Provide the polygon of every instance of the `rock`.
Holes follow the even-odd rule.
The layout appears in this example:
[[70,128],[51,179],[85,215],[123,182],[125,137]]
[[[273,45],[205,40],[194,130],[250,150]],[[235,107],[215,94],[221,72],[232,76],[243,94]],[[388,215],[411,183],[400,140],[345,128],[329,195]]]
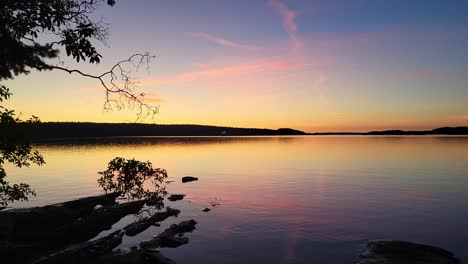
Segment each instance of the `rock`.
[[[107,208],[114,207],[116,199],[121,193],[112,193],[103,195],[83,198],[58,204],[32,208],[7,210],[0,212],[0,240],[4,241],[0,245],[0,254],[5,259],[11,258],[13,263],[19,263],[37,255],[64,247],[73,243],[88,240],[94,236],[102,230],[95,230],[90,233],[86,230],[94,223],[82,224],[82,219],[86,219],[89,215],[101,212]],[[68,233],[71,228],[83,235],[78,237],[83,240],[78,241],[71,239]],[[77,222],[81,223],[77,227]]]
[[175,248],[188,243],[188,238],[183,236],[164,236],[160,237],[160,243],[159,247]]
[[183,200],[182,199],[186,196],[183,194],[174,194],[170,195],[167,199],[171,201]]
[[152,225],[156,225],[157,222],[160,222],[166,219],[171,216],[177,216],[180,212],[180,210],[174,209],[167,207],[165,212],[158,212],[154,214],[150,217],[146,217],[136,222],[130,224],[123,228],[126,232],[126,235],[130,236],[134,236],[142,232],[148,228]]
[[194,220],[187,220],[189,221],[184,221],[178,224],[174,224],[170,226],[170,227],[160,234],[152,239],[152,240],[141,242],[140,245],[141,248],[148,248],[169,247],[177,247],[184,244],[188,244],[188,238],[184,237],[183,238],[183,234],[187,232],[191,232],[195,229],[195,225],[198,223]]
[[196,177],[190,176],[186,176],[182,178],[182,183],[183,183],[194,181],[198,181],[198,178]]
[[212,209],[208,208],[206,208],[201,211],[205,212],[208,212]]
[[122,238],[125,232],[121,230],[119,230],[99,239],[82,244],[77,246],[48,256],[40,259],[34,262],[36,264],[52,264],[69,263],[74,261],[78,262],[86,263],[99,256],[111,253],[113,249],[122,243]]
[[88,248],[84,251],[77,250],[71,254],[63,254],[43,259],[39,262],[35,262],[34,264],[60,264],[64,263],[71,264],[104,264],[108,263],[117,264],[175,264],[175,262],[161,255],[157,250],[149,249],[139,249],[135,247],[127,252],[122,251],[110,252],[98,252],[103,253],[102,255],[91,253],[93,254],[87,255]]
[[367,245],[366,249],[360,256],[360,261],[356,264],[454,264],[459,263],[459,260],[450,252],[441,248],[401,241],[391,241],[378,240],[376,241],[370,241]]
[[118,222],[122,218],[130,214],[134,214],[138,213],[145,203],[145,199],[140,201],[134,201],[106,208],[107,207],[95,210],[90,214],[82,218],[75,220],[71,225],[64,228],[63,232],[67,241],[72,242],[78,242],[85,241],[99,234],[101,231],[110,229],[114,223]]

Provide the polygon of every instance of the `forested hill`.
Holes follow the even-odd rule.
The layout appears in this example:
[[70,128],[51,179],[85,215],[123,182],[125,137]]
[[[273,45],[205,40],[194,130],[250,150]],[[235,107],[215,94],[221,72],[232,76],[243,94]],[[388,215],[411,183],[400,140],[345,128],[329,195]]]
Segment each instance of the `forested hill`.
[[39,139],[77,137],[111,137],[134,136],[240,136],[263,135],[306,135],[302,131],[286,128],[281,128],[276,130],[268,129],[246,128],[223,127],[199,125],[168,125],[152,124],[130,123],[92,123],[70,122],[44,122],[38,124],[35,134]]
[[394,136],[403,135],[401,136],[408,135],[468,135],[468,127],[442,127],[431,130],[410,131],[398,130],[373,131],[369,132],[335,132],[313,133],[308,134],[311,135],[377,135],[375,136],[384,135],[396,135]]

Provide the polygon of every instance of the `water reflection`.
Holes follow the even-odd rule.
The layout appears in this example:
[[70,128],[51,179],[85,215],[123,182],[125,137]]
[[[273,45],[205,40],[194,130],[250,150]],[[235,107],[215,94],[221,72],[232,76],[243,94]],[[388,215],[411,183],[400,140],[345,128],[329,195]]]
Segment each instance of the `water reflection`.
[[[96,183],[97,171],[104,169],[108,161],[117,156],[151,161],[155,166],[167,169],[170,180],[176,181],[167,186],[169,192],[188,194],[186,200],[167,204],[183,210],[177,221],[193,218],[200,220],[189,246],[175,250],[166,250],[165,254],[179,263],[229,263],[248,262],[269,263],[309,263],[313,262],[352,263],[361,244],[367,239],[392,238],[430,244],[447,248],[463,259],[468,259],[467,221],[468,212],[468,137],[331,137],[264,137],[130,138],[94,139],[89,142],[54,142],[37,146],[47,160],[47,166],[22,169],[8,168],[11,181],[24,181],[34,186],[39,195],[26,204],[13,204],[17,206],[40,205],[100,193]],[[198,176],[200,181],[181,185],[180,178],[186,175]],[[138,239],[153,235],[151,230],[139,237],[126,240],[123,247],[134,245]],[[207,214],[200,211],[213,203],[221,204]]]

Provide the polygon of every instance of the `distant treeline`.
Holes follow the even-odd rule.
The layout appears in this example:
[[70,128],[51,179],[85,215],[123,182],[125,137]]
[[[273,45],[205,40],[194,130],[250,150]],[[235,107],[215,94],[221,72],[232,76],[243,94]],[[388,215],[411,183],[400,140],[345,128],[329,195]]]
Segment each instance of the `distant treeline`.
[[[199,125],[168,125],[152,124],[130,123],[99,123],[65,122],[42,122],[44,123],[34,124],[34,132],[36,139],[66,138],[73,137],[73,138],[86,137],[115,137],[138,136],[240,136],[269,135],[305,135],[306,133],[301,131],[287,128],[281,128],[276,130],[268,129],[246,128],[223,127]],[[31,126],[33,125],[24,123],[23,126]]]
[[423,131],[413,131],[395,130],[377,131],[365,132],[361,133],[351,132],[340,132],[318,133],[310,133],[310,135],[468,135],[468,127],[442,127],[431,130]]
[[21,125],[32,132],[36,140],[42,140],[67,138],[106,137],[123,137],[146,136],[264,136],[287,135],[468,135],[468,127],[444,127],[426,131],[411,131],[395,130],[362,132],[364,133],[348,132],[308,133],[288,128],[282,128],[275,130],[271,129],[243,128],[213,126],[199,125],[172,125],[152,124],[130,123],[101,123],[79,122],[42,122],[44,123],[34,124],[22,123]]

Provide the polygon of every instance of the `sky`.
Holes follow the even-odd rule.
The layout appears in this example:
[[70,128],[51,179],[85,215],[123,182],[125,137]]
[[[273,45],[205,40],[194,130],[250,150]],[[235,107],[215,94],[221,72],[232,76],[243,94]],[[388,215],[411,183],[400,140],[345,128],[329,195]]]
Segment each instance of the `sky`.
[[[154,55],[148,72],[142,70],[134,75],[139,82],[138,91],[146,92],[146,103],[160,105],[160,113],[153,118],[142,122],[162,124],[198,124],[243,127],[274,128],[289,127],[310,132],[339,131],[362,131],[392,129],[431,129],[436,127],[468,125],[468,0],[251,0],[245,1],[201,0],[197,1],[185,0],[119,0],[114,7],[103,6],[94,14],[108,23],[110,34],[106,45],[96,44],[104,59],[99,65],[77,64],[63,58],[69,67],[96,74],[107,71],[113,64],[135,53],[148,52]],[[3,83],[12,90],[13,95],[8,105],[25,117],[35,115],[44,121],[134,122],[136,112],[129,110],[107,112],[103,110],[104,91],[95,80],[57,71],[35,72]]]

